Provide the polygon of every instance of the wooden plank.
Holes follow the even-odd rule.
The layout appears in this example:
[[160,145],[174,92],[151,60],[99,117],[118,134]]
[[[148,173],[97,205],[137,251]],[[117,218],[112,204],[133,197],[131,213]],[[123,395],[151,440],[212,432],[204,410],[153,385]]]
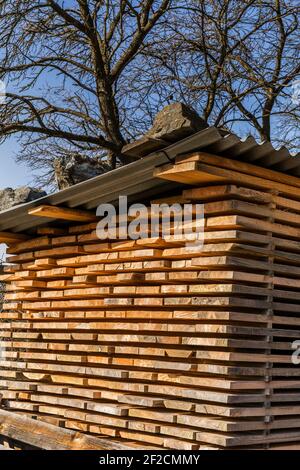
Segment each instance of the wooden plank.
[[63,236],[65,233],[65,229],[53,227],[51,226],[44,226],[42,227],[38,227],[37,230],[37,234],[40,235],[46,235],[51,236],[49,235],[55,236],[59,235]]
[[28,235],[20,234],[19,233],[5,232],[1,231],[3,232],[0,232],[0,243],[3,243],[8,245],[19,242],[27,240],[30,238]]
[[51,425],[33,420],[25,416],[21,416],[11,412],[0,409],[0,434],[5,436],[34,446],[46,450],[128,450],[130,447],[120,443],[102,439],[98,439],[94,437],[74,432]]
[[288,196],[292,194],[295,199],[300,199],[300,187],[292,186],[281,182],[265,179],[261,177],[249,175],[244,173],[214,166],[195,161],[185,162],[175,165],[169,164],[163,167],[157,168],[154,172],[155,177],[186,184],[197,185],[198,184],[204,185],[208,182],[219,183],[241,184],[247,187],[258,189],[268,189],[276,191]]
[[52,206],[42,205],[44,206],[39,206],[29,210],[28,214],[33,216],[50,218],[54,219],[70,221],[83,222],[91,222],[97,220],[96,216],[89,212],[81,210]]
[[266,180],[275,181],[279,183],[284,183],[291,186],[300,187],[300,181],[298,177],[293,176],[247,163],[237,160],[226,158],[222,156],[218,156],[202,152],[197,152],[189,156],[178,156],[175,161],[177,165],[183,162],[192,162],[196,161],[226,169],[240,172],[248,175],[255,176],[262,178]]
[[35,249],[41,249],[46,248],[51,246],[51,242],[49,237],[37,237],[39,238],[34,238],[23,242],[14,244],[9,247],[7,251],[8,254],[25,253],[23,252],[31,251]]
[[209,183],[227,183],[233,181],[229,178],[227,179],[221,174],[215,175],[214,173],[210,174],[209,171],[202,171],[198,169],[198,165],[194,161],[189,163],[182,163],[177,165],[169,164],[165,165],[154,170],[153,175],[155,178],[159,178],[180,183],[194,185],[199,184],[206,185]]

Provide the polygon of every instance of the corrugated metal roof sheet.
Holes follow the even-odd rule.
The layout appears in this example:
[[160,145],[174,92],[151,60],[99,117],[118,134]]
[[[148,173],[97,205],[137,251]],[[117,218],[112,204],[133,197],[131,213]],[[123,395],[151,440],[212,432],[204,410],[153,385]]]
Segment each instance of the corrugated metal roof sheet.
[[179,155],[199,150],[228,158],[239,160],[295,176],[300,176],[300,153],[293,155],[285,148],[277,150],[268,142],[258,144],[252,136],[242,140],[233,134],[227,133],[214,127],[210,127],[179,141],[125,166],[76,185],[70,188],[17,207],[4,211],[0,213],[0,231],[22,232],[46,223],[48,219],[28,216],[28,209],[43,204],[93,210],[101,203],[117,201],[119,195],[127,195],[130,199],[146,198],[175,187],[176,185],[153,177],[153,169],[173,159]]

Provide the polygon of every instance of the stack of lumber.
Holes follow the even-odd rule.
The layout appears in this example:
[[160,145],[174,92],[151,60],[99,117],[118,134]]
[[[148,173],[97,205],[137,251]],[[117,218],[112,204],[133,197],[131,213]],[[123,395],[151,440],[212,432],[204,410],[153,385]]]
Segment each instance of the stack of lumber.
[[108,438],[115,442],[135,442],[141,445],[173,449],[267,448],[272,449],[300,448],[300,367],[292,362],[293,342],[300,339],[299,301],[300,297],[300,179],[231,160],[200,153],[178,158],[175,162],[155,170],[156,177],[177,182],[185,186],[171,201],[204,203],[205,219],[205,245],[197,252],[187,249],[183,240],[152,238],[100,241],[95,234],[96,222],[69,225],[68,229],[42,228],[34,238],[10,245],[7,269],[1,280],[6,281],[7,291],[0,327],[2,354],[0,365],[0,383],[3,407],[14,412],[66,428]]
[[86,435],[76,431],[67,430],[53,425],[29,418],[27,415],[23,416],[10,411],[0,410],[0,425],[1,439],[0,450],[81,450],[117,450],[121,451],[128,450],[136,450],[135,443],[129,443],[126,445],[106,439]]

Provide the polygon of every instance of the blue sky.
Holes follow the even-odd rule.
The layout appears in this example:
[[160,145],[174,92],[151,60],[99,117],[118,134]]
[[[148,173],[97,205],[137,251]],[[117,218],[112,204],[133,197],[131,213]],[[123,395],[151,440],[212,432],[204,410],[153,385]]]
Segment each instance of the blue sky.
[[24,165],[18,164],[15,161],[15,155],[18,149],[18,144],[14,138],[11,138],[10,140],[0,145],[0,189],[8,187],[12,187],[14,188],[19,186],[26,185],[31,183],[33,178],[29,168]]
[[[32,176],[29,168],[24,165],[18,164],[15,161],[15,155],[18,149],[18,144],[15,139],[11,138],[10,140],[0,145],[0,189],[8,187],[16,188],[16,187],[29,184],[32,180]],[[0,260],[5,252],[5,245],[0,244]]]

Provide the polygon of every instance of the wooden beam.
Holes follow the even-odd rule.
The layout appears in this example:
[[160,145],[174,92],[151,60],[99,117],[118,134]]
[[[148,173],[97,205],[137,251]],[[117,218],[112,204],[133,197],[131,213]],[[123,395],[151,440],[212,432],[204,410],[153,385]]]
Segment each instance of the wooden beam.
[[[292,195],[294,199],[300,199],[300,188],[285,183],[286,179],[286,175],[281,175],[283,182],[276,181],[271,179],[267,179],[263,177],[253,176],[244,172],[236,171],[218,166],[209,165],[198,161],[190,161],[187,158],[187,162],[179,163],[174,165],[168,164],[155,169],[153,175],[158,178],[178,182],[184,184],[196,185],[200,186],[208,183],[231,184],[244,185],[255,189],[264,190],[270,190],[277,191],[289,197]],[[198,158],[197,154],[194,158]]]
[[37,230],[37,234],[40,235],[54,235],[52,236],[61,235],[65,235],[65,233],[66,233],[64,229],[57,228],[55,227],[46,226],[42,227],[38,227]]
[[29,236],[23,234],[6,232],[0,232],[0,243],[4,243],[8,244],[15,243],[27,240],[29,239]]
[[119,443],[111,440],[98,438],[82,434],[78,432],[67,430],[47,423],[34,420],[26,416],[19,415],[12,412],[0,409],[0,434],[14,440],[45,450],[128,450],[132,448],[128,445]]
[[54,219],[58,219],[70,221],[83,222],[92,222],[97,220],[97,217],[91,213],[87,211],[59,207],[44,205],[28,210],[28,214],[33,216],[44,217]]
[[167,164],[161,167],[156,168],[153,173],[154,177],[177,182],[184,184],[198,185],[202,184],[206,185],[210,183],[225,183],[228,181],[221,175],[215,175],[205,171],[198,171],[196,162],[186,162],[188,163],[172,164]]
[[[176,165],[191,162],[197,162],[233,171],[238,172],[263,179],[285,184],[291,186],[300,187],[300,178],[291,175],[283,174],[279,171],[274,170],[269,168],[265,168],[233,159],[223,157],[209,154],[202,152],[197,152],[189,156],[178,156],[175,161]],[[291,158],[287,161],[291,164],[299,158]]]

